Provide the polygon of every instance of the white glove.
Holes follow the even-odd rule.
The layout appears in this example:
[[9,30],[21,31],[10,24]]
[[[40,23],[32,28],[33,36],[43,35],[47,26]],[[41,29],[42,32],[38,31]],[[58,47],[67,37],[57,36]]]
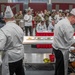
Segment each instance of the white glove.
[[2,55],[0,51],[0,67],[2,63]]
[[75,47],[71,46],[69,50],[70,51],[75,49]]

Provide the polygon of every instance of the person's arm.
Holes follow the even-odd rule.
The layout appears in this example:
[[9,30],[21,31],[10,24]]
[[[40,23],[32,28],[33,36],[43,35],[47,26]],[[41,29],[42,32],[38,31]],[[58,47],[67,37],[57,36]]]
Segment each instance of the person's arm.
[[29,18],[29,16],[27,15],[24,16],[24,21],[27,22],[28,22]]
[[0,51],[3,50],[4,50],[6,42],[6,37],[2,30],[0,28]]
[[66,42],[68,46],[75,46],[75,40],[73,36],[74,35],[74,31],[72,27],[66,24],[66,25],[63,24],[60,28],[60,30],[62,33],[65,40],[65,44]]
[[[65,20],[62,21],[59,21],[58,24],[60,26],[57,26],[59,29],[58,28],[59,33],[57,34],[60,34],[61,38],[65,41],[62,42],[66,43],[66,44],[68,48],[72,46],[71,45],[75,43],[75,41],[73,37],[74,33],[74,30],[72,26],[68,23],[67,24],[67,20],[65,24]],[[54,26],[56,27],[57,24]]]
[[0,66],[2,63],[2,54],[4,50],[6,42],[6,37],[2,31],[1,30],[0,28]]
[[29,15],[29,17],[28,22],[32,22],[32,15]]

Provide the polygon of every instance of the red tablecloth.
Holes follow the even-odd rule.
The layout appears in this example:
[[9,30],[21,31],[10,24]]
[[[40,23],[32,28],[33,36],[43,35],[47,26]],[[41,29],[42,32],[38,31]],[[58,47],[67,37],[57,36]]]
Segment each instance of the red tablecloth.
[[55,34],[52,32],[36,32],[36,36],[53,36]]
[[[36,32],[36,36],[53,36],[54,34],[55,33],[49,32]],[[52,48],[52,44],[37,44],[37,48]]]
[[[36,36],[54,36],[54,33],[50,32],[36,32]],[[37,44],[37,48],[52,48],[52,44]],[[75,32],[74,35],[75,37]]]

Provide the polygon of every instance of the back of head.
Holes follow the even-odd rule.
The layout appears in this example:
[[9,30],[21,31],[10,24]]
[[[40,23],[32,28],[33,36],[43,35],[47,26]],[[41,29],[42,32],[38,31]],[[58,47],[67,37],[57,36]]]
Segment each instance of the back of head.
[[68,17],[68,19],[72,25],[75,25],[75,8],[73,8],[70,13]]

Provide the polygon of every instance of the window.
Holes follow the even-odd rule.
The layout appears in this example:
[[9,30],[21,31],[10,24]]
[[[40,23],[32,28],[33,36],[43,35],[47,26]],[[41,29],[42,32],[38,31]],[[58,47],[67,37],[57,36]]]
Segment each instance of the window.
[[50,1],[48,0],[31,0],[31,2],[35,2],[34,3],[36,2],[39,3],[48,3]]
[[49,0],[11,0],[14,2],[22,2],[26,4],[30,3],[28,2],[39,3],[49,3]]
[[22,2],[26,4],[28,4],[30,0],[13,0],[13,2]]

